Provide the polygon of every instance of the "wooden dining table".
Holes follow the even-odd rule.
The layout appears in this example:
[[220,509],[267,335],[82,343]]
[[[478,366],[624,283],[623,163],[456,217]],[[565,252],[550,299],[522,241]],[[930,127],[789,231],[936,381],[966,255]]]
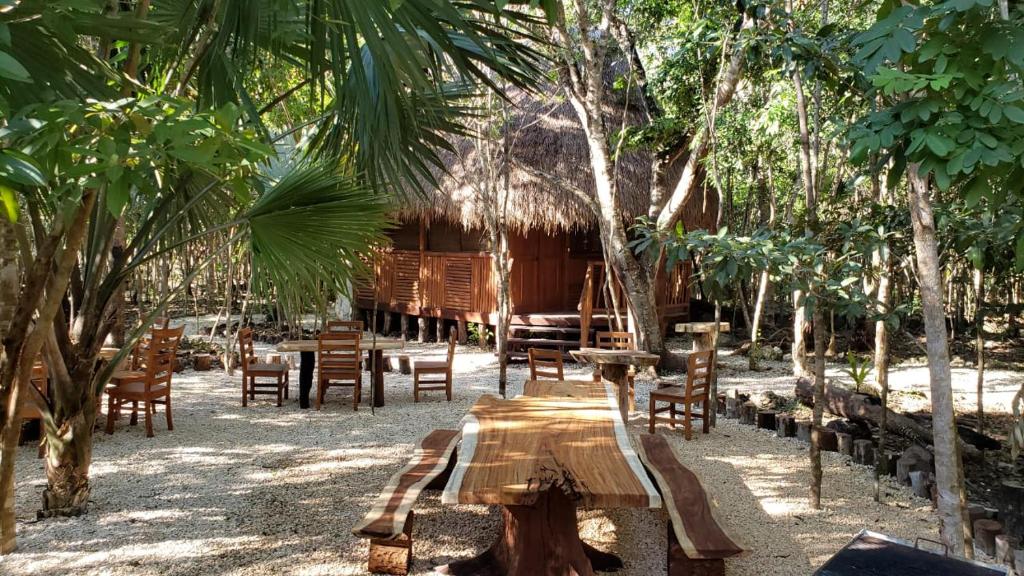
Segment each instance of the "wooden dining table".
[[[299,375],[300,395],[300,407],[304,409],[309,408],[309,397],[313,382],[318,346],[318,340],[284,340],[276,345],[276,351],[284,353],[297,351],[300,355],[300,371]],[[371,377],[373,390],[373,407],[384,407],[383,353],[387,350],[403,349],[405,345],[404,341],[400,339],[381,337],[374,338],[369,334],[364,333],[360,339],[360,350],[369,351],[373,356]]]
[[488,395],[482,396],[466,416],[458,459],[442,495],[442,504],[476,504],[501,505],[504,525],[496,542],[479,556],[442,566],[437,571],[458,576],[476,574],[525,576],[575,573],[582,576],[623,567],[619,557],[594,549],[579,538],[576,508],[662,508],[662,501],[632,445],[617,406],[616,392],[610,382],[579,381],[528,381],[522,396],[507,400]]
[[635,409],[634,402],[629,393],[628,371],[630,366],[645,368],[656,365],[660,360],[660,356],[655,354],[636,350],[586,348],[571,350],[570,354],[576,361],[595,365],[600,369],[602,377],[614,383],[617,388],[616,395],[621,416],[624,421],[628,421],[630,411]]

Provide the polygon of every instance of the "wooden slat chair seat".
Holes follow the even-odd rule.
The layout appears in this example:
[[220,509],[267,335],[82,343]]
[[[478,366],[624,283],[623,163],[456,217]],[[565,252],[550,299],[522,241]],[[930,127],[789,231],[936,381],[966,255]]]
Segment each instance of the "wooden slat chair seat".
[[679,462],[664,436],[645,434],[640,436],[638,455],[661,492],[664,506],[670,520],[668,531],[668,576],[679,576],[697,574],[708,576],[725,576],[724,559],[744,554],[748,551],[726,532],[715,516],[713,508],[697,476]]
[[368,514],[351,530],[356,536],[370,539],[368,572],[402,575],[407,574],[412,563],[412,543],[413,505],[423,489],[443,488],[454,466],[456,449],[462,432],[456,430],[434,430],[417,444],[410,462],[392,477]]
[[453,364],[457,337],[456,327],[451,327],[449,333],[449,339],[446,360],[414,359],[412,365],[414,384],[414,402],[419,402],[420,393],[424,391],[445,391],[447,400],[452,401]]
[[[255,354],[254,345],[253,329],[247,327],[239,330],[238,335],[242,373],[242,406],[246,407],[250,399],[255,400],[256,395],[276,395],[277,407],[282,406],[283,400],[288,398],[290,385],[288,365],[284,363],[261,363]],[[268,379],[263,382],[259,379]]]
[[534,348],[528,349],[528,355],[530,374],[530,380],[556,380],[560,381],[564,380],[563,358],[561,352],[557,350]]
[[361,397],[361,355],[360,342],[361,332],[353,331],[322,331],[318,341],[317,384],[316,409],[320,410],[329,387],[351,387],[353,391],[353,411],[357,410]]
[[[685,386],[675,385],[661,386],[651,391],[649,402],[649,433],[654,434],[656,422],[668,422],[674,429],[678,422],[683,424],[685,437],[689,441],[692,436],[692,422],[695,418],[701,420],[703,433],[707,434],[710,430],[709,418],[711,408],[709,398],[710,384],[713,378],[714,350],[690,353],[687,363],[688,367]],[[698,404],[702,407],[699,415],[693,411]],[[680,418],[677,403],[682,405],[682,416]],[[669,404],[658,409],[658,403]],[[668,411],[670,416],[658,416]]]
[[[600,331],[595,334],[595,347],[599,349],[618,350],[636,350],[636,342],[634,334],[630,332]],[[628,387],[630,406],[631,411],[635,405],[635,379],[636,371],[634,367],[630,366],[626,376]],[[602,378],[600,367],[595,367],[593,374],[593,378],[595,382],[600,382]]]

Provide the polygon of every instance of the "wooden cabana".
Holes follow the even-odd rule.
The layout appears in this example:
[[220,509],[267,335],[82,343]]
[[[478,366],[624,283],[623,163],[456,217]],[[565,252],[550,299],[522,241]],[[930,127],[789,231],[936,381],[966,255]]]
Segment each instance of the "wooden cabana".
[[[580,195],[594,195],[586,137],[571,105],[562,100],[519,97],[516,114],[508,130],[512,160],[507,215],[510,231],[512,323],[511,352],[524,351],[527,346],[540,344],[565,350],[593,340],[591,331],[605,329],[609,324],[603,256],[596,219]],[[419,319],[421,335],[430,319],[457,322],[463,334],[467,322],[496,325],[497,284],[493,274],[484,223],[484,200],[473,183],[479,170],[472,140],[455,142],[456,152],[445,156],[448,171],[437,174],[438,186],[405,204],[396,215],[400,225],[390,233],[392,246],[378,257],[375,286],[362,286],[357,292],[357,307],[372,309],[375,292],[379,310],[403,315],[403,328],[412,317]],[[647,152],[629,151],[622,153],[618,169],[618,184],[627,221],[646,213],[650,190],[650,156]],[[689,318],[689,263],[682,263],[673,270],[659,275],[657,298],[663,323]],[[711,189],[695,195],[685,208],[684,223],[687,229],[713,229],[719,196]]]

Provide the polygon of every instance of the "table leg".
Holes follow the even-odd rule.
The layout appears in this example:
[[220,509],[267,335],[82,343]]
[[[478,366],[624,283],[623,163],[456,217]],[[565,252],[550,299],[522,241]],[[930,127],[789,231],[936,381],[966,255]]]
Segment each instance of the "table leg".
[[383,350],[376,350],[372,351],[374,364],[372,377],[373,393],[374,400],[373,407],[382,407],[385,405],[384,396],[383,355]]
[[630,409],[629,394],[629,389],[627,375],[628,367],[624,365],[614,364],[601,364],[602,377],[612,382],[616,385],[617,400],[623,422],[628,422]]
[[316,357],[316,353],[312,351],[302,351],[300,355],[299,390],[300,392],[300,407],[304,409],[308,409],[310,404],[309,397],[312,386]]
[[540,495],[533,506],[507,506],[502,509],[504,526],[498,539],[487,551],[472,559],[457,561],[437,569],[439,573],[460,576],[561,576],[568,574],[592,576],[596,568],[622,567],[621,560],[616,556],[598,551],[582,542],[579,537],[575,503],[557,486]]

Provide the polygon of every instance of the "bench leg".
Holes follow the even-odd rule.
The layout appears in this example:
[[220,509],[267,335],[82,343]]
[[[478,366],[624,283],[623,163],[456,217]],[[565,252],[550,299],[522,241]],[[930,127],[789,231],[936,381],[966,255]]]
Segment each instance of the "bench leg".
[[412,563],[412,541],[411,534],[414,517],[414,513],[410,510],[402,535],[394,539],[371,539],[369,552],[368,567],[368,572],[404,576],[408,574]]
[[725,576],[725,564],[723,559],[692,559],[687,557],[676,537],[671,522],[668,523],[668,549],[667,576]]

